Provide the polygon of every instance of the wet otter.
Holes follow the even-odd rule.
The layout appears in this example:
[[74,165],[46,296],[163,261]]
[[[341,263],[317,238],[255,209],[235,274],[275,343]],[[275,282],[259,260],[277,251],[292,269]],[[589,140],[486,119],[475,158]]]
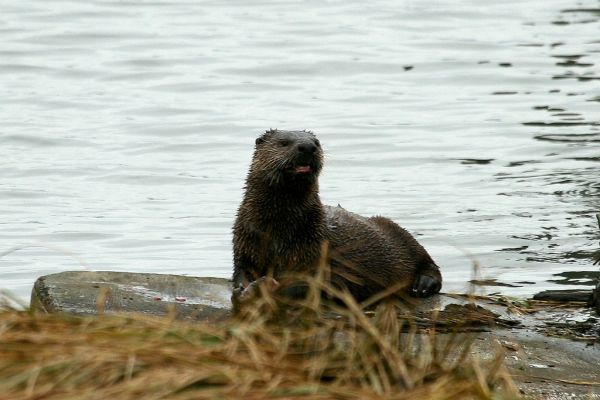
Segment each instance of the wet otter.
[[425,297],[440,292],[442,278],[438,267],[424,248],[405,230],[389,219],[380,216],[367,218],[347,211],[341,207],[324,206],[319,199],[318,177],[323,165],[323,153],[319,141],[312,132],[269,130],[257,139],[252,162],[247,178],[244,198],[239,208],[233,231],[234,268],[233,279],[238,295],[251,283],[262,277],[280,278],[292,274],[312,273],[321,259],[323,242],[328,246],[326,263],[330,266],[331,281],[335,286],[347,288],[357,300],[361,301],[393,285],[400,285],[417,297]]

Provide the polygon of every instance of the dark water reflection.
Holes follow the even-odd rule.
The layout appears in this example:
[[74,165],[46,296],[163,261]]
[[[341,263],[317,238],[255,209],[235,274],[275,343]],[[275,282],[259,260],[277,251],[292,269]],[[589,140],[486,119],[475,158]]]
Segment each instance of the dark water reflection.
[[494,3],[466,0],[387,2],[322,2],[257,4],[252,3],[64,1],[5,3],[0,28],[0,154],[3,164],[0,192],[0,285],[26,299],[34,279],[41,274],[84,268],[229,277],[231,266],[230,228],[240,197],[255,135],[270,127],[315,129],[326,149],[327,161],[321,184],[323,200],[363,214],[386,214],[414,232],[442,265],[446,291],[466,291],[474,260],[480,266],[478,290],[524,296],[549,288],[591,286],[598,269],[591,264],[600,236],[594,214],[600,211],[600,11],[597,0],[513,1]]

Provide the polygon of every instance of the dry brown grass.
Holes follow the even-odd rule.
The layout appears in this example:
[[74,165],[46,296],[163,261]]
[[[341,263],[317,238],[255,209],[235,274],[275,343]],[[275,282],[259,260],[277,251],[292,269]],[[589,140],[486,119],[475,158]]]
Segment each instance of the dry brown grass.
[[[268,296],[247,307],[240,318],[218,323],[194,323],[177,321],[173,318],[152,318],[139,315],[109,315],[87,318],[59,315],[42,315],[0,306],[0,399],[235,399],[482,399],[515,398],[516,394],[499,356],[484,365],[470,356],[469,341],[460,335],[436,335],[432,329],[424,331],[397,317],[397,303],[382,302],[370,318],[350,296],[312,281],[311,294],[306,301],[293,305],[280,303]],[[321,289],[340,299],[337,303],[324,304],[319,293]]]

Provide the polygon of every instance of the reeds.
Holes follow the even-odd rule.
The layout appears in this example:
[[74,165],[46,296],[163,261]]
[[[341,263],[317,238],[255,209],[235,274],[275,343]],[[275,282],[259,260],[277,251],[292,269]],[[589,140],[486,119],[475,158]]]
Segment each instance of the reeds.
[[105,315],[87,318],[62,315],[42,315],[5,306],[0,307],[0,399],[240,399],[481,399],[516,398],[515,391],[498,355],[485,363],[471,357],[469,344],[473,334],[436,334],[434,328],[420,329],[407,318],[398,318],[399,301],[383,301],[369,314],[348,294],[328,286],[318,279],[311,279],[308,297],[302,301],[278,299],[265,292],[242,310],[239,317],[220,323],[195,323],[178,321],[174,317],[162,318],[137,315]]

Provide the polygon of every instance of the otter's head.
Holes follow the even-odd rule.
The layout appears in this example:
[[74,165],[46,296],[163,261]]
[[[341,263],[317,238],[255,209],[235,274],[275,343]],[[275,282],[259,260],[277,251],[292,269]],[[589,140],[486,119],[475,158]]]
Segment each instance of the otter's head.
[[251,176],[264,179],[270,186],[311,184],[316,182],[323,165],[323,154],[320,143],[314,134],[309,131],[298,131],[268,130],[256,140],[256,144],[251,171]]

